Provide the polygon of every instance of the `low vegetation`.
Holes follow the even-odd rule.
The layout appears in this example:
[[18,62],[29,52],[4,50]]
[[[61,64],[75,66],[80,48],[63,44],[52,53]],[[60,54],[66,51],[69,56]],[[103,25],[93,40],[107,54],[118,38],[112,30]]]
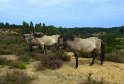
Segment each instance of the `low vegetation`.
[[29,76],[24,72],[16,70],[7,72],[6,73],[4,76],[0,76],[0,84],[28,84],[35,79],[33,78],[32,78]]
[[88,77],[87,75],[87,80],[84,82],[80,84],[105,84],[105,80],[101,79],[101,81],[96,80],[92,79],[91,75],[92,77],[92,73],[89,73]]
[[106,54],[105,60],[119,63],[124,63],[124,50],[123,49],[121,50],[116,51]]

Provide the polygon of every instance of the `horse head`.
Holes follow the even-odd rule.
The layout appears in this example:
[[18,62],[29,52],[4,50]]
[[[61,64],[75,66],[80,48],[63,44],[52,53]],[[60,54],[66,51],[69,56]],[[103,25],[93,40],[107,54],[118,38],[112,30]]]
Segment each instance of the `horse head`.
[[65,49],[66,47],[67,40],[68,41],[74,41],[74,36],[60,36],[58,37],[57,48],[60,49]]
[[34,37],[34,35],[32,34],[26,34],[22,33],[19,38],[19,43],[18,41],[19,46],[22,42],[24,42],[28,43],[30,39],[33,39]]
[[18,43],[19,45],[24,41],[25,37],[24,33],[21,33],[19,37]]

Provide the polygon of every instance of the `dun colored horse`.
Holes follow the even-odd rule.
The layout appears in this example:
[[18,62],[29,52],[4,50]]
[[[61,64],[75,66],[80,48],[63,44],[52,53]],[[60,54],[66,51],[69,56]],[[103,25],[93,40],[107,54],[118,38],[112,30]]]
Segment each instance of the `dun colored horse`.
[[96,52],[100,54],[101,66],[103,64],[104,56],[104,51],[105,49],[103,41],[101,39],[94,37],[92,37],[84,39],[78,38],[74,38],[74,36],[60,36],[58,39],[57,45],[59,49],[60,46],[64,46],[65,48],[69,48],[70,50],[74,52],[75,57],[76,61],[76,66],[75,66],[77,70],[78,64],[78,57],[80,52],[83,53],[91,53],[93,58],[92,62],[91,62],[90,66],[94,64],[94,60],[95,60],[97,54],[96,53]]

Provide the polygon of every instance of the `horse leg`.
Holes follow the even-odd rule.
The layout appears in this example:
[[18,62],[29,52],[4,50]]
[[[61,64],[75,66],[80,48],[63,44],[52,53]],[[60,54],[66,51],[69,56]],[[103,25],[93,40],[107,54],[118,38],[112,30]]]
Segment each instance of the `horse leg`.
[[47,54],[46,49],[47,49],[45,45],[44,48],[44,54],[46,55]]
[[79,52],[75,51],[74,52],[74,53],[76,61],[76,65],[75,66],[77,70],[78,64],[78,58]]
[[96,57],[96,54],[95,49],[92,53],[93,60],[92,61],[90,65],[91,67],[94,63],[94,61]]
[[33,51],[32,46],[33,45],[29,45],[30,51],[32,52]]
[[102,66],[105,56],[105,46],[103,42],[101,42],[101,55],[100,53],[101,64]]
[[39,48],[42,49],[42,53],[45,55],[46,55],[45,50],[45,46],[41,44],[39,44]]

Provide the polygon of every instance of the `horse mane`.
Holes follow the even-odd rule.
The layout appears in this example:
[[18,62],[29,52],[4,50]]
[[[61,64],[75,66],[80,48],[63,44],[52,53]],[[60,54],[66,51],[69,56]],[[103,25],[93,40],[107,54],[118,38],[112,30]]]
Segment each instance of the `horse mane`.
[[35,32],[33,33],[34,37],[41,37],[45,35],[41,32]]
[[61,36],[58,38],[63,38],[63,41],[69,41],[67,40],[74,41],[74,36]]

